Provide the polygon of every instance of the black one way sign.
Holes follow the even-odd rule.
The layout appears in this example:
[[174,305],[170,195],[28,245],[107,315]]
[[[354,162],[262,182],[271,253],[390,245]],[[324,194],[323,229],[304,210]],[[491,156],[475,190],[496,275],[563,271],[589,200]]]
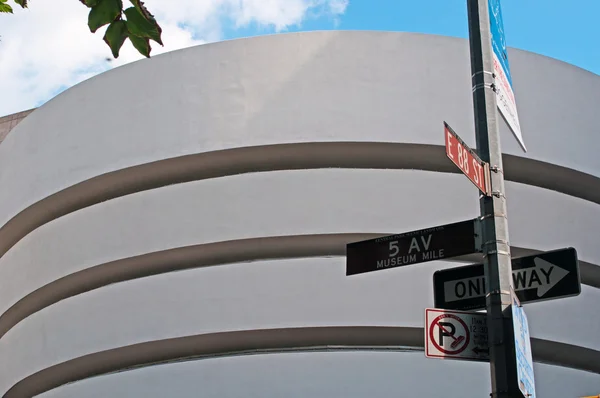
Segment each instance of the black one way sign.
[[[576,250],[572,248],[567,248],[524,257],[512,259],[512,269],[513,285],[517,296],[521,303],[528,303],[578,295],[581,291],[579,268]],[[434,297],[435,307],[449,309],[469,310],[485,308],[486,304],[485,298],[486,292],[483,263],[437,271],[434,274]]]
[[469,254],[476,252],[476,219],[394,235],[358,242],[347,244],[347,260],[346,275],[352,275],[447,258]]

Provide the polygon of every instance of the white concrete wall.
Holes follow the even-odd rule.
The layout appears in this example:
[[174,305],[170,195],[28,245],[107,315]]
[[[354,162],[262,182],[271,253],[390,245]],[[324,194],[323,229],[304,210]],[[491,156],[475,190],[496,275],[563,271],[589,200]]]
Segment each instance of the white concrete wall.
[[[326,141],[385,141],[442,144],[444,119],[470,144],[474,143],[467,41],[457,39],[401,33],[349,32],[317,32],[260,37],[190,48],[121,67],[77,85],[30,114],[0,145],[0,225],[34,202],[71,185],[106,172],[151,161],[226,148],[276,143]],[[33,231],[0,259],[0,311],[4,311],[26,294],[64,275],[112,260],[185,245],[258,236],[340,232],[400,232],[478,216],[477,191],[463,176],[419,171],[311,170],[249,174],[169,186],[112,200],[64,216]],[[344,277],[344,258],[255,262],[168,274],[113,285],[62,301],[25,319],[0,340],[0,393],[35,371],[84,354],[143,341],[214,331],[288,326],[376,324],[422,326],[424,308],[433,304],[431,280],[433,271],[453,264],[433,263],[350,278]],[[600,77],[561,62],[520,51],[509,52],[523,132],[529,152],[524,155],[502,122],[504,152],[557,164],[600,176],[599,139],[596,116],[600,95]],[[600,250],[596,234],[600,221],[598,205],[544,189],[507,183],[512,245],[540,249],[576,246],[581,259],[600,265]],[[585,286],[580,297],[526,306],[533,336],[600,349],[598,310],[600,291]],[[486,365],[429,360],[416,367],[399,353],[397,370],[408,379],[425,378],[429,368],[459,372],[466,383],[452,387],[456,397],[487,395]],[[143,381],[125,388],[122,384],[144,373],[152,380],[161,368],[143,370],[81,382],[46,394],[53,397],[93,397],[100,389],[107,395],[147,396]],[[600,376],[536,364],[539,396],[585,395],[593,385],[600,386]],[[364,373],[375,374],[389,367],[367,355]],[[188,397],[198,386],[178,383],[174,391]],[[211,365],[181,364],[175,367],[203,370]],[[414,384],[414,394],[427,393],[429,385]],[[259,397],[270,391],[265,385],[252,385]],[[322,356],[301,366],[324,366]],[[243,382],[225,395],[249,390]],[[220,379],[207,380],[218,396]],[[335,383],[322,378],[320,386]],[[293,380],[294,371],[281,379]],[[469,380],[481,389],[471,390]]]

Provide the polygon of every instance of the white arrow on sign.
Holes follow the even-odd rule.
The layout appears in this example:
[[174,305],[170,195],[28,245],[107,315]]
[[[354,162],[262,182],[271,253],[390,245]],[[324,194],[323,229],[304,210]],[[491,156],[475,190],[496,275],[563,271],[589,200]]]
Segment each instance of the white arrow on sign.
[[[533,289],[537,289],[537,297],[542,297],[570,272],[539,257],[535,257],[534,260],[535,267],[513,270],[513,282],[515,291],[519,291]],[[485,279],[483,275],[478,277],[468,278],[444,282],[444,287],[445,301],[448,302],[468,299],[485,296]]]
[[[568,271],[537,256],[534,260],[536,267],[530,269],[531,275],[535,271],[538,275],[538,280],[541,272],[546,278],[546,283],[539,283],[537,290],[538,297],[542,297],[544,295],[561,280],[569,273]],[[527,289],[531,288],[531,277],[530,280],[530,284]],[[516,290],[526,290],[524,288]],[[521,271],[525,271],[528,269],[520,270]],[[514,279],[514,271],[513,273],[513,281]]]

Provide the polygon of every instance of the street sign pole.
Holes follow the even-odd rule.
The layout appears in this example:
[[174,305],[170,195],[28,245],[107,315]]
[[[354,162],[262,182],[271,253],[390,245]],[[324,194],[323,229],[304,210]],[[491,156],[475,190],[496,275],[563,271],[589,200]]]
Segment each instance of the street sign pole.
[[486,305],[488,324],[492,398],[513,398],[522,396],[516,384],[517,377],[511,308],[512,271],[508,232],[508,225],[503,170],[494,85],[494,70],[490,28],[490,20],[488,0],[467,0],[474,112],[477,149],[482,161],[490,164],[491,196],[480,195],[480,205],[483,239],[484,268],[488,291]]

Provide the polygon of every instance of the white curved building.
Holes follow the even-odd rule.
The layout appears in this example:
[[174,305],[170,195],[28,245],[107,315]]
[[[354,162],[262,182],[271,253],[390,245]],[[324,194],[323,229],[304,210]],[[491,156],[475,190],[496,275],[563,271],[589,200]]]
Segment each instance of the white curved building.
[[[444,157],[444,119],[474,148],[468,41],[407,33],[361,32],[316,32],[267,36],[205,45],[169,53],[114,69],[75,86],[32,112],[0,144],[0,392],[4,397],[239,397],[320,397],[331,396],[364,397],[414,396],[481,397],[490,393],[488,364],[426,359],[422,351],[424,308],[433,306],[432,273],[457,262],[434,262],[350,277],[345,276],[345,243],[383,234],[401,232],[478,217],[478,190]],[[529,151],[525,155],[501,122],[511,242],[514,254],[572,246],[578,250],[583,287],[578,297],[526,305],[533,342],[538,397],[575,397],[600,393],[600,248],[597,231],[600,224],[600,132],[597,119],[600,100],[600,77],[565,63],[523,51],[511,50],[510,60],[522,129]],[[314,352],[240,357],[235,354],[283,352],[295,348],[311,351],[359,348],[361,352]]]

